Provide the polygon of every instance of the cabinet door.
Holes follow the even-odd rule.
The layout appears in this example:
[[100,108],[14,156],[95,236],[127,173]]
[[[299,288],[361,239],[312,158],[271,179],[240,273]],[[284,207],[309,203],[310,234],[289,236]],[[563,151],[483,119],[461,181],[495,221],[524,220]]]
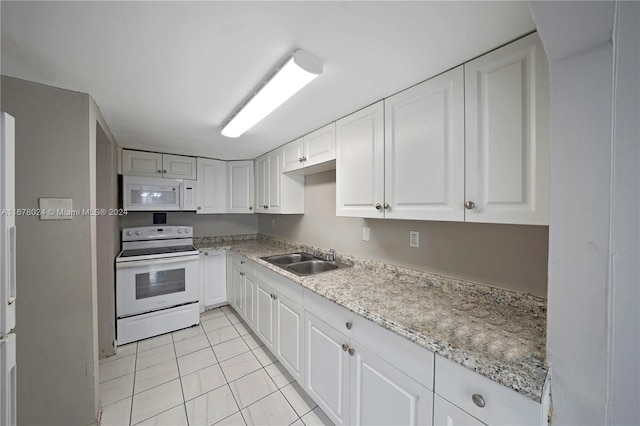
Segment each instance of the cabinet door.
[[475,203],[465,213],[465,220],[469,222],[483,222],[548,225],[549,175],[549,136],[548,63],[541,43],[536,33],[526,37],[465,64],[466,171],[466,201]]
[[350,369],[350,358],[347,351],[342,348],[348,348],[349,339],[341,333],[328,325],[310,313],[305,312],[305,388],[307,392],[336,425],[342,425],[349,424],[349,391]]
[[352,341],[349,352],[354,363],[351,367],[350,400],[351,419],[350,424],[355,425],[432,425],[432,403],[433,393],[383,360]]
[[163,154],[163,158],[162,162],[163,166],[163,178],[169,178],[195,180],[197,179],[197,167],[196,158],[192,157],[182,156],[177,155]]
[[149,152],[127,150],[123,150],[123,175],[128,176],[162,177],[162,154]]
[[224,250],[205,250],[203,254],[204,258],[203,281],[204,279],[204,304],[205,308],[213,307],[221,305],[227,301],[226,288],[226,258]]
[[256,287],[256,320],[255,331],[268,348],[273,352],[275,334],[274,330],[275,322],[275,312],[273,300],[275,292],[268,286],[258,280]]
[[256,207],[255,211],[259,214],[267,211],[269,202],[268,198],[269,192],[269,157],[266,155],[255,159],[256,185]]
[[302,159],[303,155],[303,138],[300,138],[284,146],[281,151],[282,172],[287,172],[299,169],[303,167]]
[[304,311],[302,307],[282,295],[276,294],[276,343],[275,352],[282,364],[293,376],[301,385],[304,378],[302,367],[304,359],[303,353],[304,345],[303,341],[304,321]]
[[399,219],[464,221],[464,91],[463,66],[454,69],[395,95],[385,100],[385,202],[389,205],[385,210],[385,217]]
[[196,212],[199,214],[226,213],[226,193],[227,189],[226,182],[227,174],[225,161],[201,158],[197,158],[197,208]]
[[249,274],[245,274],[244,287],[244,318],[247,323],[252,327],[254,327],[256,315],[256,278]]
[[232,280],[233,286],[232,296],[230,300],[231,304],[239,315],[244,316],[244,304],[245,300],[244,291],[244,282],[246,273],[240,268],[234,265],[232,268],[233,278]]
[[382,207],[384,200],[384,113],[383,100],[335,122],[336,124],[336,215],[369,218],[384,218],[384,213]]
[[281,176],[280,151],[275,151],[269,154],[268,169],[268,199],[266,204],[268,213],[280,213],[281,209]]
[[333,160],[335,160],[336,156],[335,148],[336,144],[336,138],[335,123],[330,123],[330,124],[319,129],[305,136],[304,137],[304,167],[306,167]]
[[227,163],[228,179],[227,183],[228,187],[228,209],[227,213],[253,213],[254,197],[254,161],[231,161]]
[[434,426],[483,426],[485,424],[469,414],[452,404],[437,395],[434,395]]

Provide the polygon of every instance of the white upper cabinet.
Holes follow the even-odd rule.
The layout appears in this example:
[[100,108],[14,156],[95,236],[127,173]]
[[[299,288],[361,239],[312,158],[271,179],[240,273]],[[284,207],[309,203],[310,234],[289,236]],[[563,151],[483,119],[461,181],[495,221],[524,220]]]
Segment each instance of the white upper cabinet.
[[384,111],[383,100],[341,119],[336,122],[336,216],[342,216],[373,218],[384,218]]
[[285,154],[284,147],[259,157],[255,160],[256,164],[256,213],[283,214],[300,214],[304,213],[304,176],[300,175],[286,175],[282,173],[282,158]]
[[167,154],[163,154],[163,177],[166,178],[185,179],[190,180],[196,180],[197,176],[196,169],[196,158],[192,157],[183,156]]
[[253,213],[254,199],[254,161],[229,161],[227,164],[227,213]]
[[317,173],[328,170],[332,170],[335,167],[333,162],[336,158],[335,148],[336,146],[336,124],[333,122],[304,136],[282,147],[282,172],[286,173],[297,170],[302,170],[303,174]]
[[226,213],[227,209],[226,204],[226,195],[227,187],[226,183],[227,177],[227,171],[226,162],[217,160],[202,158],[197,158],[197,179],[198,183],[197,190],[197,208],[196,212],[199,214]]
[[464,221],[463,199],[464,195],[464,97],[463,66],[454,69],[397,94],[385,100],[385,163],[384,218]]
[[123,175],[181,179],[196,180],[197,176],[196,171],[196,158],[169,154],[163,154],[150,152],[127,150],[123,150]]
[[548,225],[549,175],[549,87],[548,64],[544,50],[537,34],[533,34],[465,64],[466,168],[466,221],[500,223]]
[[127,150],[123,150],[123,175],[128,176],[133,176],[162,177],[162,154],[158,153]]

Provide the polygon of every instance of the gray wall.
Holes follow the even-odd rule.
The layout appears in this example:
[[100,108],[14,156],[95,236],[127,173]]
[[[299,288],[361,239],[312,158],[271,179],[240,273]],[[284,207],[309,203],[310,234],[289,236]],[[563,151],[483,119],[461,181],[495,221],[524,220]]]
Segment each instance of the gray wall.
[[[37,425],[81,425],[95,422],[96,414],[95,390],[97,385],[96,358],[97,337],[94,333],[94,294],[92,274],[91,219],[86,216],[76,216],[72,220],[42,221],[33,216],[17,216],[17,300],[18,417],[20,424]],[[90,188],[89,95],[2,76],[2,109],[16,118],[16,208],[38,208],[38,197],[73,197],[73,208],[90,208]]]
[[[421,270],[474,281],[494,286],[546,297],[547,267],[548,227],[482,224],[447,222],[346,218],[335,216],[335,170],[307,177],[305,183],[305,215],[259,215],[259,229],[261,233],[325,248],[334,248],[338,251]],[[420,230],[420,248],[409,248],[409,230]],[[362,242],[362,226],[371,227],[371,242]],[[276,227],[272,229],[272,219],[276,219]]]
[[[199,215],[193,212],[167,212],[167,223],[170,225],[193,225],[195,237],[250,234],[258,233],[258,220],[257,215],[243,214]],[[144,226],[153,225],[153,217],[151,212],[129,212],[129,214],[120,218],[120,224],[121,228]]]

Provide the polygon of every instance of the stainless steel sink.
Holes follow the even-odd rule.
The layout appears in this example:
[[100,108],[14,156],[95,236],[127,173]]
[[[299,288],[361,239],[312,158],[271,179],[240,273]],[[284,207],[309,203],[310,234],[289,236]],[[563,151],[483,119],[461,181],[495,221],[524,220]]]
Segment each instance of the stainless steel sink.
[[332,270],[338,269],[340,267],[335,263],[328,262],[321,260],[309,260],[303,262],[295,263],[287,265],[286,269],[290,271],[299,275],[311,275]]
[[308,253],[301,252],[299,253],[294,253],[278,255],[266,257],[262,258],[262,259],[267,261],[278,266],[312,260],[313,256]]
[[312,275],[351,266],[338,262],[331,262],[316,258],[311,254],[303,252],[299,252],[297,253],[292,253],[263,257],[261,259],[266,261],[285,270],[300,276],[305,276]]

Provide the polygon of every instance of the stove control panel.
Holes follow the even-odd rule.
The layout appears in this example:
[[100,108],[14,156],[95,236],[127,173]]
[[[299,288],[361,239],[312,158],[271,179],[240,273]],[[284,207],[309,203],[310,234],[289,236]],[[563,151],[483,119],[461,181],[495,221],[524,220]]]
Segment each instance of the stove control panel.
[[122,241],[142,241],[168,239],[183,238],[188,238],[192,236],[193,230],[193,226],[168,226],[163,225],[159,226],[151,226],[131,228],[124,228],[122,231]]

